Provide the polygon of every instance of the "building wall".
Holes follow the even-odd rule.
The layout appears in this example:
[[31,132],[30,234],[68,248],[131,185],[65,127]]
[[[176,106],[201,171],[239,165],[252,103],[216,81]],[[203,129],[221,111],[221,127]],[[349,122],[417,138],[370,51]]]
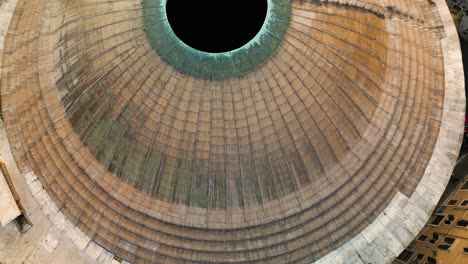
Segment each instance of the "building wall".
[[431,258],[438,264],[447,264],[452,263],[457,264],[468,263],[468,170],[465,169],[468,165],[468,156],[465,155],[459,162],[452,177],[451,182],[446,192],[426,225],[416,237],[415,239],[398,258],[394,263],[409,263],[414,264],[427,263],[431,263]]

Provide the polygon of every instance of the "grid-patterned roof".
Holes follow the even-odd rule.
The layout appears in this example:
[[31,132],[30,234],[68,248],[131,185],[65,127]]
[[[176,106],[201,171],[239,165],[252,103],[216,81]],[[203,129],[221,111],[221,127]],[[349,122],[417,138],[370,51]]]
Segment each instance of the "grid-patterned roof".
[[159,53],[153,41],[159,37],[145,25],[144,1],[99,1],[20,0],[6,37],[2,66],[2,105],[10,139],[15,145],[14,154],[23,170],[33,169],[61,211],[94,241],[115,254],[135,263],[218,262],[311,262],[336,249],[367,227],[387,206],[397,192],[410,197],[423,176],[438,138],[444,106],[445,80],[442,39],[445,33],[434,5],[426,1],[349,1],[345,3],[306,1],[276,1],[289,7],[289,20],[281,42],[257,63],[251,63],[248,70],[226,75],[197,75],[183,69],[197,64],[176,64]]

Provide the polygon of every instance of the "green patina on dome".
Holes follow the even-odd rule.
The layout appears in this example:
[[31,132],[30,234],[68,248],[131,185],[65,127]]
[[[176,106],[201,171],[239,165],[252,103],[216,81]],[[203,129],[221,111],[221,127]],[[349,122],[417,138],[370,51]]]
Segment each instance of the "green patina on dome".
[[259,32],[250,42],[239,48],[228,52],[218,53],[210,53],[197,50],[187,45],[177,37],[171,28],[167,18],[165,7],[167,0],[143,0],[143,15],[145,27],[148,37],[152,46],[163,59],[182,72],[202,78],[211,79],[223,79],[238,76],[253,69],[267,60],[275,51],[281,43],[286,32],[289,24],[291,12],[290,0],[268,0],[268,8],[265,22]]

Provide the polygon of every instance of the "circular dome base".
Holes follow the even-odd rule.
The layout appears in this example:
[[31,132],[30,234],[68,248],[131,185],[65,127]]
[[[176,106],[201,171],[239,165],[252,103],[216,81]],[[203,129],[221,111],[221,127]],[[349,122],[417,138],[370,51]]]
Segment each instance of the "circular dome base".
[[[448,178],[463,131],[463,87],[454,87],[453,74],[446,74],[444,61],[457,50],[448,47],[442,29],[433,25],[449,18],[448,12],[442,21],[436,8],[429,3],[420,3],[405,16],[406,3],[396,3],[392,11],[376,4],[347,5],[277,0],[279,16],[286,15],[288,23],[273,23],[265,32],[281,29],[282,35],[260,63],[240,52],[249,70],[237,75],[213,75],[220,65],[228,65],[228,59],[210,67],[184,56],[201,55],[200,60],[209,60],[213,57],[191,51],[154,18],[163,8],[160,1],[89,1],[85,4],[55,0],[20,1],[6,39],[2,71],[1,99],[5,122],[15,157],[23,172],[33,170],[61,212],[93,241],[122,258],[137,263],[213,262],[294,263],[312,262],[328,254],[355,254],[371,260],[375,255],[381,264],[392,257],[380,257],[375,245],[392,245],[385,252],[394,252],[418,229],[412,224],[422,222],[442,192],[444,176]],[[174,42],[172,46],[159,45],[169,39]]]

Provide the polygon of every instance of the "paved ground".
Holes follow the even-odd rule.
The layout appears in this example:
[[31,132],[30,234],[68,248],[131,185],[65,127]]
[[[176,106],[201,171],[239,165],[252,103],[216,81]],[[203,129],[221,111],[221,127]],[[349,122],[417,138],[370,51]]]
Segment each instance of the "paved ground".
[[19,194],[23,205],[26,208],[27,214],[33,224],[32,228],[24,234],[20,234],[14,223],[10,223],[4,228],[0,227],[0,264],[30,264],[34,263],[41,264],[45,263],[50,264],[76,264],[91,263],[88,258],[75,247],[68,239],[63,236],[44,214],[32,196],[24,180],[20,176],[9,150],[9,145],[1,121],[0,122],[0,160],[6,164]]

